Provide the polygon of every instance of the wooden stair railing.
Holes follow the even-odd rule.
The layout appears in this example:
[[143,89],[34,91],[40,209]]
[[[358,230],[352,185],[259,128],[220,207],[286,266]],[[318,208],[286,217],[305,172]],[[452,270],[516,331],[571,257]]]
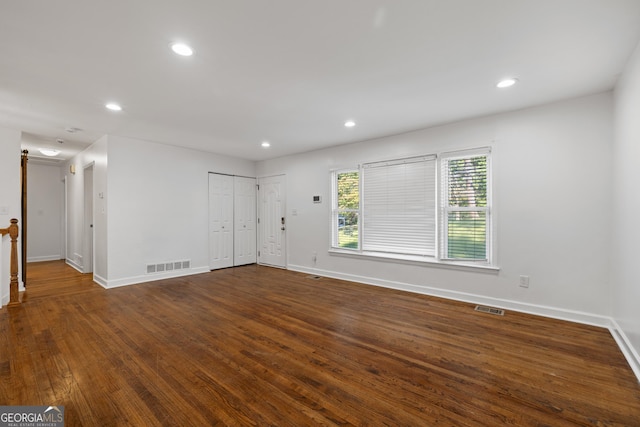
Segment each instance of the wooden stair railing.
[[18,223],[18,219],[11,219],[9,228],[0,229],[1,235],[9,234],[11,241],[10,268],[10,299],[8,307],[20,306],[18,283],[18,259],[17,240],[19,232]]

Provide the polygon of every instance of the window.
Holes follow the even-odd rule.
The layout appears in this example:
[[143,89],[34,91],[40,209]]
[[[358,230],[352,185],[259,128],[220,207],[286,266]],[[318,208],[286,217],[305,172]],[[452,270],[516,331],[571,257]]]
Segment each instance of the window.
[[349,249],[358,254],[380,256],[412,260],[457,261],[465,263],[479,263],[483,265],[490,263],[490,152],[489,148],[363,164],[358,170],[337,171],[333,173],[333,184],[332,247],[338,249]]
[[333,213],[332,217],[333,229],[333,247],[353,249],[359,249],[359,237],[358,222],[360,207],[360,189],[359,172],[354,170],[339,172],[334,173],[334,180]]
[[442,184],[441,245],[441,259],[488,261],[489,210],[488,199],[488,162],[489,158],[487,153],[443,156],[441,163]]

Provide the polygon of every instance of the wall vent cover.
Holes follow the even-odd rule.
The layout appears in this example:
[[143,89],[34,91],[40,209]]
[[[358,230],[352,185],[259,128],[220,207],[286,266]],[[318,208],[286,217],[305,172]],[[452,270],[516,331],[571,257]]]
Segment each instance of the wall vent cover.
[[146,273],[149,274],[159,273],[166,272],[170,272],[175,270],[188,269],[190,268],[190,260],[183,260],[179,261],[175,261],[153,264],[146,264]]
[[503,316],[505,312],[503,309],[496,308],[492,307],[482,306],[475,306],[475,311],[486,313]]

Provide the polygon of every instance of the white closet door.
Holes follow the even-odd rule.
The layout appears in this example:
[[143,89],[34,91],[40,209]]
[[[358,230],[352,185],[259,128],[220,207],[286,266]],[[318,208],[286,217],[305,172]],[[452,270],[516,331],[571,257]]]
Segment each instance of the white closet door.
[[209,255],[210,259],[209,264],[210,270],[233,266],[233,241],[234,177],[232,176],[210,173],[209,176],[209,237],[210,251]]
[[234,264],[235,266],[256,263],[256,178],[236,177],[234,179]]

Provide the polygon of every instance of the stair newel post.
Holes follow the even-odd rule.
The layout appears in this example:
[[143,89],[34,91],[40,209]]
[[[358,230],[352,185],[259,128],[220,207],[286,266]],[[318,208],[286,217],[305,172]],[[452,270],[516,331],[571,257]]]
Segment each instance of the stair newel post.
[[11,225],[8,228],[9,234],[11,241],[10,264],[10,298],[8,307],[16,306],[20,306],[18,279],[18,253],[17,242],[19,233],[18,220],[14,218],[10,220]]

